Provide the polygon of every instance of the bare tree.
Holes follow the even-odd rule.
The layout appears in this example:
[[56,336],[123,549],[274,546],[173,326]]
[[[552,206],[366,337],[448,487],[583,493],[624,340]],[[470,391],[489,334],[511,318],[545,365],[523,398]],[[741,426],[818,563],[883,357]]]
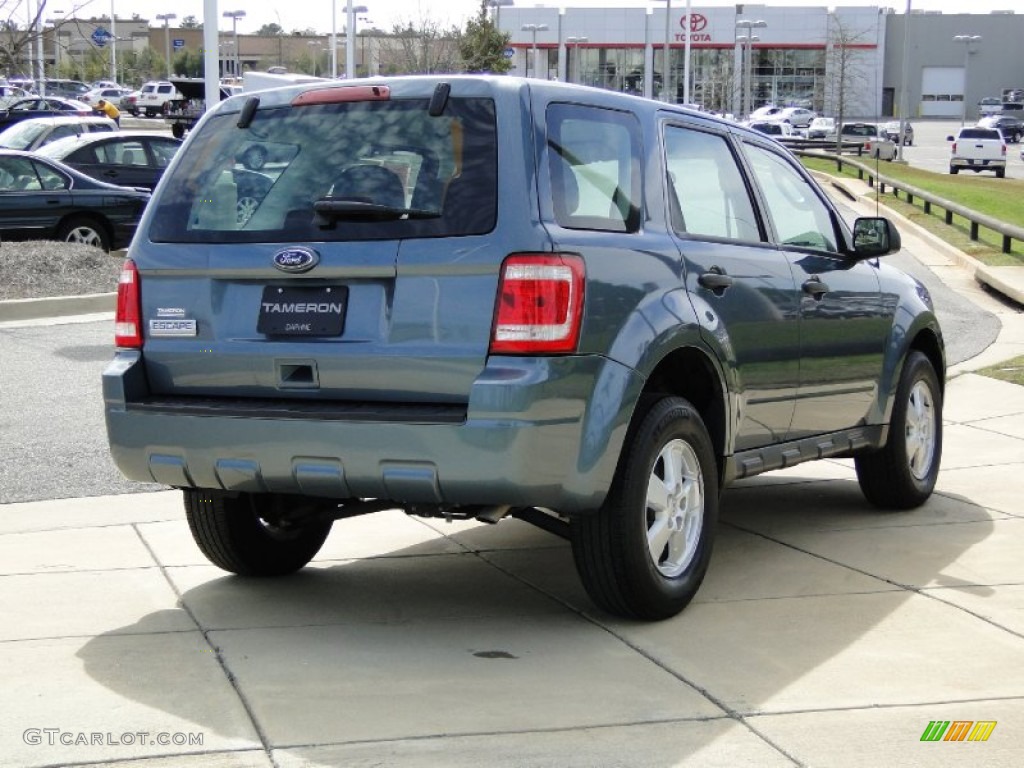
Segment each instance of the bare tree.
[[826,55],[825,98],[825,109],[836,114],[837,136],[837,147],[841,140],[841,127],[845,117],[855,108],[863,110],[862,96],[869,79],[864,44],[872,30],[866,29],[855,30],[837,14],[831,13],[828,18],[829,26]]
[[[0,0],[0,72],[7,76],[23,75],[37,81],[46,73],[38,70],[39,63],[44,59],[39,45],[59,45],[52,33],[55,20],[48,17],[52,14],[62,13],[62,17],[55,22],[64,27],[75,24],[81,10],[89,6],[92,0],[73,3],[70,9],[59,11],[48,10],[49,0]],[[48,23],[50,32],[45,32],[44,28]],[[61,52],[66,58],[69,52],[65,50]],[[84,31],[79,37],[87,36]]]
[[446,28],[438,21],[421,12],[420,17],[415,20],[403,19],[394,25],[389,43],[393,60],[392,67],[396,72],[421,74],[457,72],[461,70],[460,47],[462,32],[458,27],[452,26]]

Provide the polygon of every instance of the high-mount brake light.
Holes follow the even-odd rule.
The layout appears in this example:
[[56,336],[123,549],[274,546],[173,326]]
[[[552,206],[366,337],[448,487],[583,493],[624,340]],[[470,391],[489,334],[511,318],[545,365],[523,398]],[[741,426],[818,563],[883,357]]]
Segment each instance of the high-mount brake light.
[[116,311],[115,316],[115,345],[120,348],[141,348],[142,344],[141,311],[141,290],[139,273],[133,260],[127,259],[124,264],[118,282]]
[[580,333],[584,301],[585,267],[581,256],[570,254],[517,254],[507,257],[502,265],[490,347],[492,354],[546,354],[569,353],[576,351]]
[[320,104],[373,101],[386,101],[390,99],[390,88],[385,85],[362,85],[358,86],[333,86],[305,91],[292,100],[291,106],[306,106]]

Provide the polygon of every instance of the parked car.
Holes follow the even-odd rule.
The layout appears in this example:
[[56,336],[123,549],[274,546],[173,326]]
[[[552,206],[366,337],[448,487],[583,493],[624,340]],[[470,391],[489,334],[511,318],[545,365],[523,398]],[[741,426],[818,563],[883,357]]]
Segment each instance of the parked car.
[[817,115],[815,111],[801,107],[785,107],[780,111],[771,115],[771,119],[786,122],[797,128],[807,128]]
[[121,131],[113,134],[85,134],[64,139],[46,145],[37,151],[41,155],[59,160],[87,175],[99,180],[124,186],[139,187],[153,190],[181,144],[180,140],[146,131]]
[[807,137],[811,139],[836,139],[836,124],[834,118],[826,117],[815,117],[808,126]]
[[993,171],[997,178],[1005,178],[1007,148],[1005,140],[1001,132],[995,128],[973,127],[965,127],[960,129],[956,136],[947,136],[947,141],[951,142],[949,173],[955,175],[961,170],[967,170],[977,173],[984,171]]
[[119,88],[104,87],[93,89],[82,95],[80,100],[92,106],[96,105],[100,99],[107,101],[120,109],[122,100],[126,96],[133,92],[129,89]]
[[91,106],[80,101],[65,99],[57,97],[38,97],[34,96],[14,101],[0,113],[0,129],[22,120],[39,117],[51,117],[61,115],[91,116],[95,114]]
[[[900,120],[894,120],[883,124],[881,132],[886,139],[895,143],[899,143],[900,129]],[[903,138],[903,145],[908,146],[913,145],[914,139],[914,129],[912,124],[908,121],[904,121]]]
[[[71,79],[55,78],[48,78],[43,80],[41,85],[45,88],[45,95],[49,97],[57,97],[69,99],[78,99],[90,90],[90,86],[81,81]],[[37,93],[43,93],[37,87]]]
[[118,130],[118,125],[107,117],[60,116],[33,118],[24,120],[9,126],[0,132],[0,147],[4,148],[34,151],[52,142],[65,138],[94,133],[111,133]]
[[88,244],[108,250],[125,246],[131,239],[149,199],[148,191],[120,187],[95,180],[57,161],[26,152],[0,149],[0,237],[4,240],[50,239]]
[[790,137],[794,135],[793,127],[789,123],[779,120],[759,120],[749,122],[749,127],[752,129],[779,139],[785,137]]
[[[398,507],[416,515],[466,519],[521,518],[568,537],[583,584],[598,606],[616,614],[656,620],[679,612],[697,592],[712,553],[721,483],[827,456],[852,457],[866,498],[883,508],[912,508],[930,497],[940,466],[945,363],[942,336],[926,287],[878,258],[900,247],[899,233],[888,219],[873,216],[848,223],[794,155],[761,133],[650,99],[536,79],[445,74],[297,85],[221,102],[197,125],[154,194],[120,280],[115,326],[116,356],[103,374],[106,423],[114,462],[129,477],[182,489],[190,529],[201,551],[220,568],[249,577],[295,572],[317,554],[335,519]],[[238,153],[253,140],[299,146],[248,219],[236,215]]]
[[979,127],[999,130],[1004,139],[1007,143],[1018,143],[1024,135],[1024,120],[1013,114],[994,114],[980,119],[977,124]]
[[169,101],[183,99],[182,95],[173,84],[167,81],[152,81],[143,84],[132,106],[132,114],[151,117],[165,114]]
[[138,109],[137,102],[139,91],[135,90],[130,92],[122,97],[118,107],[122,112],[126,112],[134,116],[138,115]]
[[979,114],[982,116],[999,113],[1002,109],[1003,100],[997,97],[985,97],[978,102]]
[[861,153],[873,158],[890,161],[896,157],[896,144],[884,136],[876,124],[870,123],[856,122],[856,123],[843,123],[840,135],[841,141],[845,144],[859,143]]
[[765,105],[754,110],[750,113],[749,118],[750,122],[768,119],[772,119],[781,112],[783,108],[775,105]]

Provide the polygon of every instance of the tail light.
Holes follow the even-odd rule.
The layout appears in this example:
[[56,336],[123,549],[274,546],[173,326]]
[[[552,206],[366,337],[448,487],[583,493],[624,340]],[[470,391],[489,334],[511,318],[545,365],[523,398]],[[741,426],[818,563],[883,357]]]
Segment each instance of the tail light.
[[582,318],[585,276],[584,262],[580,256],[566,254],[518,254],[507,257],[502,267],[489,352],[496,354],[572,353],[577,349]]
[[956,142],[953,142],[951,149],[951,153],[955,155],[957,152],[957,146]]
[[117,300],[115,319],[115,345],[120,348],[141,348],[142,344],[141,315],[141,294],[140,279],[136,265],[131,259],[127,259],[124,264],[118,281]]

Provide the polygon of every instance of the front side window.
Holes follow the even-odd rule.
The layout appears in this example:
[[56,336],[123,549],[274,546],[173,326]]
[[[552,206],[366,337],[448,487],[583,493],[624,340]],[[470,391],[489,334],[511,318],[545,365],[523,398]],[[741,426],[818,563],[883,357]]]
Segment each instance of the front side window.
[[330,240],[368,240],[484,234],[494,227],[497,209],[497,128],[493,101],[451,97],[440,115],[431,116],[427,99],[347,101],[259,109],[247,127],[237,128],[238,114],[216,115],[202,125],[159,197],[150,237],[162,242],[274,242],[307,239]]
[[727,140],[723,136],[675,126],[667,126],[665,133],[666,165],[673,227],[677,232],[697,236],[755,241],[761,240],[760,232],[748,189]]
[[838,252],[835,228],[830,211],[814,190],[810,181],[796,171],[784,157],[773,151],[751,144],[745,144],[744,149],[755,178],[763,193],[768,213],[779,242],[784,245],[834,252]]
[[547,119],[549,168],[555,217],[560,226],[576,229],[591,229],[622,232],[635,232],[639,230],[642,207],[640,129],[633,114],[577,105],[553,104],[548,108]]

